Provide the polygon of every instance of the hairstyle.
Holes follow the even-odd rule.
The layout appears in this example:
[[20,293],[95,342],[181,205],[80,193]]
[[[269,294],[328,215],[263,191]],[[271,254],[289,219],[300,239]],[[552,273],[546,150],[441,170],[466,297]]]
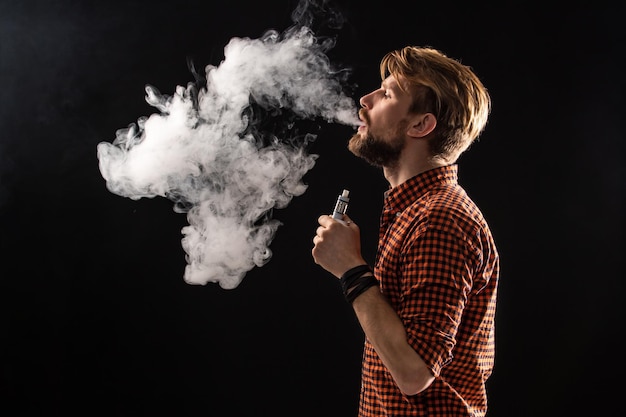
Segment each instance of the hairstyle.
[[428,47],[408,46],[385,54],[380,64],[380,73],[383,80],[391,74],[397,81],[402,89],[413,94],[413,103],[409,111],[413,113],[433,113],[437,120],[437,125],[429,142],[432,155],[454,161],[480,136],[486,125],[491,109],[491,100],[487,90],[471,68],[435,49]]

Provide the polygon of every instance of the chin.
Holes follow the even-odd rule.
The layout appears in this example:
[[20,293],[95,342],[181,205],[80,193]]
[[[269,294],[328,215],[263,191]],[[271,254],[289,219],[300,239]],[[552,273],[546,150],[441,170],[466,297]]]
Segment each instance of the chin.
[[355,149],[359,149],[361,145],[360,145],[363,140],[363,138],[357,131],[350,139],[348,143],[348,149],[354,153],[355,153]]

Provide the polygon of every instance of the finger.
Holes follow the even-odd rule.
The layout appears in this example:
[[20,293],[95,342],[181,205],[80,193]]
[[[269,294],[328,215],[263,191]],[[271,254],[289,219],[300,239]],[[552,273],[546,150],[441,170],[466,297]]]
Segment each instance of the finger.
[[334,221],[331,216],[327,215],[322,215],[318,218],[318,222],[321,226],[325,227],[328,227]]

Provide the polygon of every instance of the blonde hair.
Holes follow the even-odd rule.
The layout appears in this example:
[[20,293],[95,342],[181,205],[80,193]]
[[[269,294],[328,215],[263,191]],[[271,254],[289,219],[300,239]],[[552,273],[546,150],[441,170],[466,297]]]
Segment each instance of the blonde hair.
[[453,162],[478,138],[485,128],[491,109],[491,100],[487,90],[471,68],[435,49],[428,47],[408,46],[385,54],[380,64],[380,73],[383,80],[390,75],[395,78],[403,90],[410,92],[413,96],[412,113],[433,113],[438,121],[429,144],[433,156],[440,157]]

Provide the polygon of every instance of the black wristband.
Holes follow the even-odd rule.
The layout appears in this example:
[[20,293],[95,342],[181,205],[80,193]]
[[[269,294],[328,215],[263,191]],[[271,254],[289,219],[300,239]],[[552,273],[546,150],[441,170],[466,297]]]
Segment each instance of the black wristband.
[[368,272],[372,272],[371,268],[366,264],[360,265],[352,268],[347,271],[341,276],[340,280],[343,292],[346,293],[348,289],[354,285],[354,282],[364,274]]
[[377,279],[372,275],[362,276],[357,280],[356,286],[352,287],[352,289],[348,292],[344,292],[345,297],[348,303],[352,304],[356,298],[369,288],[373,286],[378,286],[379,284]]

